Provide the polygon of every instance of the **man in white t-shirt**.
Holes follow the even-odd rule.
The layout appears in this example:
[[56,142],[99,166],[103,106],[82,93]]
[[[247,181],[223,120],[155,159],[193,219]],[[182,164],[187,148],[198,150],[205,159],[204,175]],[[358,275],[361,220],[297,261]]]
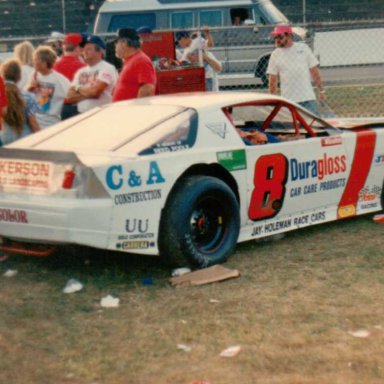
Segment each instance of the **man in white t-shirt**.
[[[219,85],[218,78],[217,74],[222,71],[222,66],[221,62],[216,59],[212,52],[202,49],[201,52],[201,58],[205,71],[205,75],[206,91],[219,91]],[[188,50],[186,56],[188,61],[192,64],[199,64],[200,59],[199,54],[200,50],[196,49],[192,51]]]
[[116,83],[118,76],[116,68],[104,60],[106,46],[104,41],[98,36],[94,35],[90,35],[87,39],[83,52],[84,60],[89,65],[78,70],[75,75],[74,79],[67,95],[67,102],[72,103],[77,103],[79,113],[87,111],[95,107],[107,104],[112,101],[112,93]]
[[303,106],[314,113],[318,115],[316,96],[311,83],[312,78],[319,92],[319,101],[325,101],[325,94],[318,66],[318,61],[311,50],[306,44],[294,42],[292,29],[290,25],[277,25],[271,34],[275,41],[276,49],[272,52],[267,70],[269,77],[269,92],[273,94],[278,94],[278,84],[280,80],[281,95]]
[[53,70],[53,66],[57,58],[56,53],[48,46],[40,46],[35,51],[33,55],[33,59],[35,71],[31,75],[27,86],[27,90],[34,93],[37,102],[40,108],[36,115],[37,120],[41,128],[45,128],[61,121],[61,113],[64,100],[70,86],[69,80],[64,76]]

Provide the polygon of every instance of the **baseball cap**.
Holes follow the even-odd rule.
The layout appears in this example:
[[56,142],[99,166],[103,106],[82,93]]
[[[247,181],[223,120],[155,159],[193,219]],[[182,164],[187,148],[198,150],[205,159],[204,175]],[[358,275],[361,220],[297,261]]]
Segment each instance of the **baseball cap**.
[[68,44],[73,46],[77,46],[81,44],[82,40],[83,40],[81,34],[77,33],[66,34],[63,40],[63,44]]
[[140,40],[140,38],[136,30],[131,28],[121,28],[123,29],[119,29],[117,35],[117,39],[125,39],[136,40]]
[[274,29],[271,33],[270,35],[273,36],[278,35],[289,34],[293,34],[291,25],[283,24],[279,25],[276,25]]
[[186,38],[190,37],[190,32],[188,31],[178,31],[180,32],[176,32],[175,37],[176,42],[177,42],[182,38]]
[[50,34],[49,38],[45,41],[48,43],[51,42],[59,41],[63,40],[64,36],[64,34],[60,32],[54,31]]
[[91,34],[83,32],[81,33],[80,33],[82,40],[80,44],[79,44],[82,48],[86,45],[87,41],[88,38]]
[[145,34],[152,33],[152,29],[150,27],[146,26],[142,26],[138,28],[137,27],[136,33],[140,35],[141,34]]
[[106,49],[106,45],[104,41],[101,37],[94,35],[89,35],[86,42],[88,45],[88,43],[97,45],[98,46],[104,50]]

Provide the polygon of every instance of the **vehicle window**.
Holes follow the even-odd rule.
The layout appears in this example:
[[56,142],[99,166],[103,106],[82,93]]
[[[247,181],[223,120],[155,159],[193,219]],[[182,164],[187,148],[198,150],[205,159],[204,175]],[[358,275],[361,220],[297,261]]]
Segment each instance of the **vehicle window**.
[[171,28],[180,29],[186,29],[194,27],[193,12],[189,11],[186,12],[176,12],[172,13],[171,18]]
[[265,141],[272,142],[277,142],[291,140],[304,139],[313,136],[326,136],[340,134],[339,130],[332,127],[321,119],[318,119],[308,114],[303,111],[294,109],[285,105],[277,103],[272,103],[267,105],[243,105],[227,108],[224,112],[231,121],[246,144],[251,145],[256,143],[256,138],[253,142],[254,137],[259,137],[259,132],[266,133]]
[[240,25],[244,25],[244,20],[254,19],[253,14],[253,12],[251,8],[233,8],[230,10],[231,24],[235,26]]
[[136,29],[142,26],[147,26],[152,29],[156,29],[156,15],[153,13],[132,13],[128,14],[116,15],[112,16],[111,21],[108,28],[108,32],[115,32],[121,28],[125,28],[128,26],[131,28]]
[[[74,124],[68,124],[66,120],[49,130],[44,130],[44,139],[37,145],[41,149],[79,150],[102,151],[113,151],[143,135],[147,146],[155,141],[152,137],[151,130],[174,116],[176,116],[185,110],[185,108],[169,105],[129,105],[125,103],[120,103],[90,111],[88,116],[79,120]],[[141,147],[133,145],[131,149],[135,153],[143,148],[145,144],[144,142]],[[34,136],[38,139],[37,135],[30,135],[25,139]]]
[[186,110],[179,114],[168,119],[160,124],[150,131],[136,138],[122,148],[121,151],[133,151],[133,150],[141,155],[169,152],[173,152],[187,149],[192,147],[195,143],[197,131],[197,113],[192,110]]
[[218,26],[222,26],[223,22],[222,21],[223,17],[222,16],[222,11],[218,10],[205,10],[199,12],[199,25],[202,26],[209,26],[213,27]]

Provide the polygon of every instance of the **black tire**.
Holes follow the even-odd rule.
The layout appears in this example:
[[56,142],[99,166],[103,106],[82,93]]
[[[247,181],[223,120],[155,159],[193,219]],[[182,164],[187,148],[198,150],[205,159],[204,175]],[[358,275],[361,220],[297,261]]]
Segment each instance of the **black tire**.
[[203,268],[226,261],[236,246],[240,225],[239,206],[235,195],[229,186],[220,180],[209,176],[188,176],[180,181],[169,198],[162,214],[160,226],[159,246],[161,258],[169,265],[176,266],[183,266],[188,265],[192,267]]

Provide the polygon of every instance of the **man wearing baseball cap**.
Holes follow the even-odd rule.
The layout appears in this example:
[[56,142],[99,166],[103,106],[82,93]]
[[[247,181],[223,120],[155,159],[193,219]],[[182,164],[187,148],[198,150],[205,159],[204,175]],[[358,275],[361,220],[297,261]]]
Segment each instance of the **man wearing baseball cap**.
[[104,60],[106,47],[104,40],[100,37],[95,35],[89,35],[83,50],[84,59],[87,65],[76,73],[66,98],[73,103],[77,103],[79,113],[87,111],[95,107],[112,102],[112,93],[115,86],[118,75],[115,67]]
[[57,31],[53,31],[50,35],[48,39],[44,41],[44,45],[47,45],[51,47],[55,52],[57,56],[58,57],[59,57],[63,54],[62,47],[62,41],[65,36],[63,33]]
[[155,94],[156,82],[156,75],[155,70],[150,58],[141,50],[141,43],[139,35],[135,29],[127,28],[123,28],[118,31],[117,38],[115,42],[115,49],[116,57],[123,60],[123,67],[118,79],[113,95],[113,101],[118,101],[151,96]]
[[55,62],[53,69],[67,77],[71,82],[77,70],[87,65],[80,59],[80,54],[81,50],[80,45],[82,41],[82,36],[78,33],[72,33],[66,35],[62,41],[63,49],[63,54],[61,58]]
[[293,41],[293,34],[292,27],[287,24],[281,24],[276,26],[271,34],[275,42],[276,49],[272,52],[267,69],[267,73],[269,76],[269,92],[273,94],[278,94],[278,84],[280,79],[281,95],[301,105],[317,115],[318,111],[316,100],[316,96],[311,83],[311,78],[318,89],[319,101],[325,101],[325,94],[318,66],[319,63],[313,53],[307,45],[303,43],[297,43]]
[[[77,33],[71,33],[66,35],[65,35],[62,41],[63,55],[54,63],[53,69],[58,72],[65,76],[69,81],[72,81],[76,72],[81,68],[85,67],[86,65],[80,58],[80,54],[81,50],[80,46],[82,39],[81,35]],[[70,103],[65,99],[61,113],[61,119],[64,120],[73,116],[78,113],[76,103]]]

